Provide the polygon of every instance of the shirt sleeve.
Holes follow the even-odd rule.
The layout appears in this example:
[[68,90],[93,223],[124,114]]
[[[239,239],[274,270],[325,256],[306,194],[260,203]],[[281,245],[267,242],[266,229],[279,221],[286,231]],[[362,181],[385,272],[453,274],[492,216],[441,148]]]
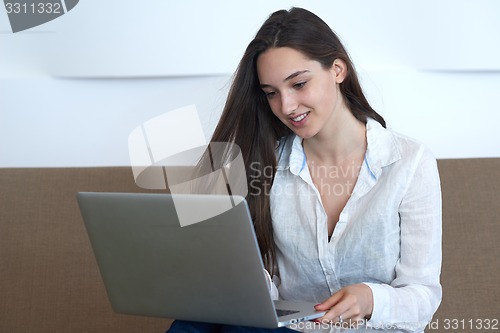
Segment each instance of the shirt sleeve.
[[436,160],[428,150],[422,149],[404,195],[399,210],[401,234],[401,249],[400,258],[395,267],[396,277],[390,284],[365,283],[372,289],[374,303],[372,315],[367,325],[377,328],[387,329],[396,328],[405,329],[409,331],[421,331],[431,320],[441,301],[442,293],[440,281],[442,250],[441,246],[442,236],[442,211],[440,183]]
[[264,270],[268,287],[271,295],[272,300],[278,300],[279,298],[279,292],[276,285],[267,270]]

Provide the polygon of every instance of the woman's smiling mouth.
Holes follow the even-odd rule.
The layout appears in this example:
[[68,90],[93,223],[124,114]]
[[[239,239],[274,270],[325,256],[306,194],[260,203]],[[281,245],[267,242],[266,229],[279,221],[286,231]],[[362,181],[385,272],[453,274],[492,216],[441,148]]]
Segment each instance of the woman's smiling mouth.
[[307,112],[302,114],[296,117],[290,119],[294,125],[298,125],[305,119],[306,119],[310,112],[310,111]]

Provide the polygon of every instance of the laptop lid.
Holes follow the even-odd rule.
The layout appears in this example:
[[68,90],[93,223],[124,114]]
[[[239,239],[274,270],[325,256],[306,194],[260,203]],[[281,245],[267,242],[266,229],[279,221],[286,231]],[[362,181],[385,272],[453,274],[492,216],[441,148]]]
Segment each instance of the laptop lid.
[[[215,217],[182,227],[176,212],[172,195],[168,194],[98,193],[78,193],[77,197],[85,224],[112,307],[118,313],[161,317],[224,324],[273,328],[306,319],[318,317],[311,304],[307,304],[308,314],[290,315],[283,323],[279,321],[267,286],[264,270],[247,204],[243,198],[238,198],[236,206]],[[194,209],[227,204],[227,196],[201,195],[175,195],[175,202]]]

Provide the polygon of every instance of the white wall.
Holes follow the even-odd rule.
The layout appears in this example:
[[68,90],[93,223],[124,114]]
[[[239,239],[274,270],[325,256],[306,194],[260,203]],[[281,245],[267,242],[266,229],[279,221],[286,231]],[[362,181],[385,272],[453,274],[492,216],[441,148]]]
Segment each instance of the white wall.
[[131,130],[152,117],[188,104],[197,104],[207,138],[217,121],[232,74],[247,44],[268,15],[276,9],[300,6],[310,9],[326,20],[344,41],[356,64],[369,98],[393,128],[427,143],[438,158],[467,157],[500,157],[500,140],[495,127],[500,121],[500,108],[496,99],[500,91],[500,18],[500,2],[493,0],[438,0],[400,1],[396,0],[310,1],[261,0],[249,2],[229,1],[176,1],[152,0],[143,2],[82,0],[72,11],[53,21],[25,32],[11,33],[6,14],[0,7],[0,167],[35,166],[75,166],[128,165],[127,137]]

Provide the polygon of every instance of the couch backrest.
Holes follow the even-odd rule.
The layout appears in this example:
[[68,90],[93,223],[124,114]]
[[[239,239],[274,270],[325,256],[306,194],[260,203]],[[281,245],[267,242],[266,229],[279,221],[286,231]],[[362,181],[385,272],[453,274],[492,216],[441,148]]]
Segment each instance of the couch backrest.
[[61,169],[0,169],[0,332],[121,332],[165,332],[171,321],[164,319],[119,315],[114,313],[111,309],[79,211],[76,200],[76,192],[83,191],[138,192],[130,168],[65,168]]
[[497,322],[496,328],[500,329],[500,184],[500,158],[483,159],[459,159],[439,160],[438,165],[441,179],[443,198],[443,259],[441,280],[443,288],[443,301],[436,315],[434,324],[440,329],[429,329],[428,332],[473,332],[487,331],[486,326],[489,319]]

